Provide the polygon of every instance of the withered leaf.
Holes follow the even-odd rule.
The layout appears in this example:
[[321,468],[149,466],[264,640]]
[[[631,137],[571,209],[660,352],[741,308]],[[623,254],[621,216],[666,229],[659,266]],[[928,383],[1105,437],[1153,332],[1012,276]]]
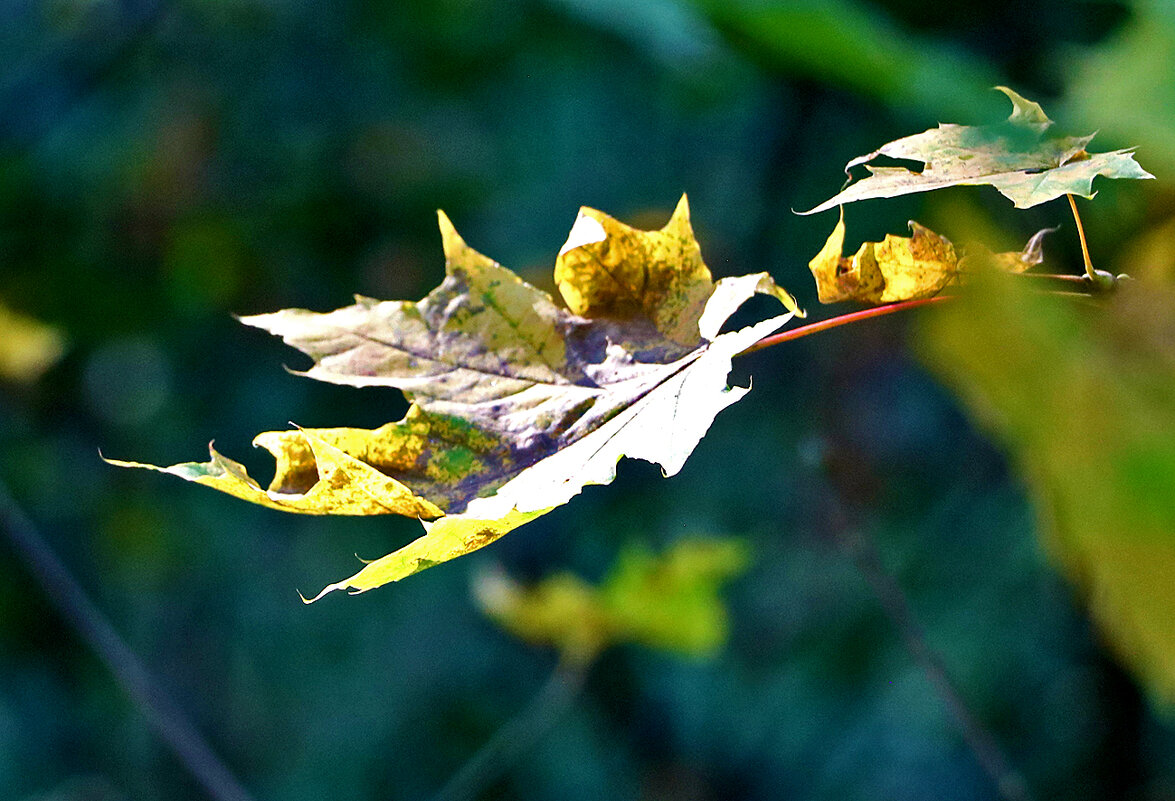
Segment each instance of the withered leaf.
[[932,297],[954,282],[967,270],[994,269],[1011,273],[1020,273],[1040,263],[1043,259],[1042,240],[1052,229],[1045,229],[1034,235],[1020,252],[993,253],[982,246],[972,246],[962,255],[947,238],[911,220],[911,237],[888,235],[881,242],[864,242],[853,256],[843,256],[845,229],[842,209],[840,219],[821,250],[808,264],[816,282],[821,303],[833,303],[848,300],[874,304],[883,304]]
[[1021,251],[994,253],[982,245],[972,245],[968,247],[964,256],[960,258],[958,267],[960,273],[984,269],[993,269],[1012,274],[1020,274],[1042,263],[1044,258],[1043,247],[1043,240],[1045,236],[1058,230],[1056,227],[1042,229],[1032,236]]
[[[666,476],[678,472],[719,411],[742,397],[747,389],[726,386],[732,356],[784,325],[798,310],[793,299],[764,273],[712,281],[694,237],[685,198],[662,230],[640,232],[591,209],[582,209],[556,264],[556,282],[572,309],[559,308],[551,297],[468,246],[442,212],[439,216],[447,269],[443,283],[420,302],[357,299],[353,305],[325,314],[296,309],[242,318],[244,323],[272,332],[314,359],[307,377],[354,386],[394,386],[413,403],[404,419],[373,430],[347,428],[305,429],[260,434],[255,442],[275,455],[276,475],[265,491],[239,465],[213,451],[211,462],[161,468],[123,461],[118,464],[161,470],[273,508],[313,514],[401,514],[425,520],[426,535],[323,590],[368,590],[476,549],[570,499],[586,485],[610,483],[622,455],[660,463]],[[736,331],[720,333],[728,317],[755,292],[775,297],[790,311]]]

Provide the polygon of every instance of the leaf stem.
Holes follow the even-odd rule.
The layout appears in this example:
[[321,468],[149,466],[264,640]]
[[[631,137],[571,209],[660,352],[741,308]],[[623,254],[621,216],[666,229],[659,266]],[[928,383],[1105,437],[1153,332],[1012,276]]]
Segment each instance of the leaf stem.
[[955,296],[949,295],[940,295],[932,297],[889,304],[840,315],[768,336],[747,348],[737,355],[746,355],[770,347],[844,325],[883,316],[905,310],[947,301]]
[[1087,276],[1092,281],[1096,281],[1097,277],[1093,268],[1088,249],[1087,242],[1081,219],[1079,215],[1074,196],[1071,194],[1066,194],[1076,225],[1081,247]]

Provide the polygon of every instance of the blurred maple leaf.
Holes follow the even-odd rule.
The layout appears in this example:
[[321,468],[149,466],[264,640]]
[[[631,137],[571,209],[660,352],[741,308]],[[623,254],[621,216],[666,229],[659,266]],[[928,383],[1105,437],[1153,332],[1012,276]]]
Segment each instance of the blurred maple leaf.
[[957,392],[969,410],[1003,446],[1025,480],[1035,505],[1044,544],[1087,600],[1101,632],[1117,654],[1163,700],[1175,702],[1175,475],[1175,297],[1168,287],[1140,282],[1125,285],[1097,306],[1075,306],[1069,299],[1019,291],[992,280],[978,283],[975,292],[926,316],[919,340],[924,359]]
[[559,572],[530,587],[520,585],[498,569],[479,574],[474,585],[475,595],[484,612],[509,631],[528,642],[553,646],[569,662],[586,665],[608,646],[630,642],[695,656],[711,656],[726,639],[728,624],[726,609],[718,593],[722,585],[745,570],[749,561],[748,547],[740,540],[689,538],[680,540],[660,555],[632,544],[623,549],[613,566],[596,587],[570,572]]

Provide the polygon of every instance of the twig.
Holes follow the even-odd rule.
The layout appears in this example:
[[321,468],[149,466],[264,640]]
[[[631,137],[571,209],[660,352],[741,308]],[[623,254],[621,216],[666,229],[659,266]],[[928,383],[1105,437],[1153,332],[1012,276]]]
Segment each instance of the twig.
[[[911,309],[949,301],[959,296],[943,294],[931,297],[888,304],[839,315],[765,337],[736,355],[742,356],[838,327]],[[1068,297],[1089,298],[1092,290],[1098,287],[1107,274],[1099,273],[1091,277],[1060,274],[1045,274],[1023,273],[1014,275],[1016,279],[1028,277],[1049,279],[1084,285],[1087,291],[1042,290],[1041,294]]]
[[895,579],[885,568],[875,543],[854,530],[837,531],[838,540],[851,557],[890,621],[898,631],[908,652],[921,669],[945,707],[980,766],[1006,801],[1032,801],[1032,796],[1023,777],[1016,771],[994,738],[971,711],[950,678],[939,656],[929,645],[924,631],[918,622],[905,594]]
[[247,792],[186,717],[182,711],[157,683],[142,663],[91,599],[14,500],[4,483],[0,480],[0,526],[62,617],[93,650],[150,725],[214,801],[252,801],[252,796]]
[[742,351],[738,355],[746,355],[770,347],[844,325],[886,315],[905,310],[947,301],[955,296],[945,295],[907,301],[880,306],[840,315],[768,336]]
[[1014,768],[993,737],[969,708],[950,678],[940,658],[931,647],[906,595],[897,581],[886,569],[875,541],[863,533],[864,527],[859,519],[871,496],[871,468],[858,454],[839,445],[835,435],[831,440],[822,460],[827,485],[824,508],[828,529],[837,545],[853,561],[914,661],[921,669],[983,771],[987,774],[1005,801],[1031,801],[1032,796],[1023,778]]
[[470,801],[505,772],[519,757],[536,744],[541,737],[568,709],[582,687],[587,667],[577,662],[560,662],[548,680],[523,711],[500,727],[488,742],[479,749],[450,779],[434,798],[434,801]]
[[1087,276],[1066,274],[1025,272],[1015,274],[1017,279],[1025,278],[1028,279],[1042,279],[1087,285],[1088,281]]

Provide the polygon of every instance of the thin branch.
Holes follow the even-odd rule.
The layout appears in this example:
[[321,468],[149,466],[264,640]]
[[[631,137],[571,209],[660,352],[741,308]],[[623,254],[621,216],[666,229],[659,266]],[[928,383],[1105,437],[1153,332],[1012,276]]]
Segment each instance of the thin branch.
[[876,542],[866,534],[860,519],[872,496],[871,467],[857,453],[838,444],[838,439],[834,436],[824,454],[823,467],[827,482],[823,505],[827,528],[839,549],[851,558],[904,644],[912,659],[922,671],[984,773],[989,777],[1004,801],[1031,801],[1032,796],[1022,776],[1016,771],[995,740],[971,710],[952,681],[938,654],[932,649],[907,597],[897,580],[886,569]]
[[947,301],[954,297],[950,295],[940,295],[934,297],[900,302],[866,309],[841,315],[768,336],[743,351],[737,355],[746,355],[760,350],[844,325],[883,316],[905,310]]
[[1088,285],[1088,276],[1065,274],[1025,272],[1016,274],[1017,279],[1025,278],[1030,279],[1042,279]]
[[994,738],[972,712],[950,678],[938,654],[930,647],[925,633],[917,620],[906,595],[896,580],[885,568],[875,542],[855,531],[846,529],[837,532],[838,541],[850,555],[887,616],[898,632],[908,652],[921,669],[945,707],[980,766],[1006,801],[1032,801],[1032,796],[1024,779],[1014,768]]
[[14,500],[4,483],[0,481],[0,527],[28,566],[50,602],[64,619],[93,650],[150,725],[214,801],[252,801],[252,796],[247,792],[174,702],[161,687],[72,575]]
[[[906,310],[949,301],[958,295],[937,295],[932,297],[886,304],[836,316],[765,337],[736,355],[741,356],[838,327]],[[1102,279],[1097,274],[1093,277],[1056,274],[1016,273],[1015,279],[1028,278],[1041,278],[1080,284],[1088,291],[1045,290],[1041,294],[1080,298],[1090,298],[1090,288]]]
[[559,662],[547,681],[522,712],[501,726],[487,743],[480,748],[451,778],[434,798],[434,801],[471,801],[510,768],[522,754],[534,746],[559,718],[568,710],[581,688],[586,674],[587,666],[577,662]]

